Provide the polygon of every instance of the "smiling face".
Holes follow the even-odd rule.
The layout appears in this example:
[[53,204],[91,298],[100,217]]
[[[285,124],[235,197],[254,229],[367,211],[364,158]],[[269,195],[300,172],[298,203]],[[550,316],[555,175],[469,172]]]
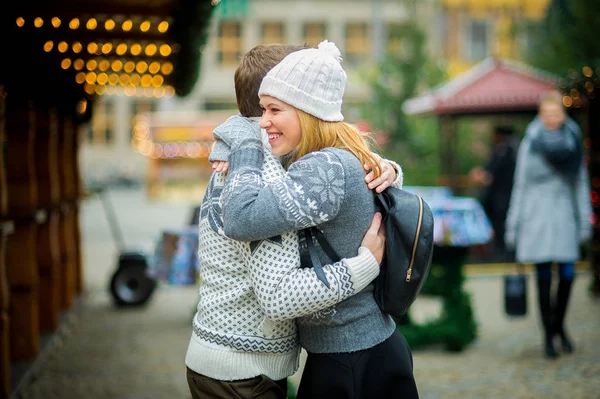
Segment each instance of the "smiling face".
[[278,156],[283,156],[293,151],[299,144],[302,136],[302,132],[298,115],[294,107],[271,96],[263,95],[260,98],[260,105],[263,110],[262,117],[260,123],[261,128],[265,129],[268,134],[273,155]]

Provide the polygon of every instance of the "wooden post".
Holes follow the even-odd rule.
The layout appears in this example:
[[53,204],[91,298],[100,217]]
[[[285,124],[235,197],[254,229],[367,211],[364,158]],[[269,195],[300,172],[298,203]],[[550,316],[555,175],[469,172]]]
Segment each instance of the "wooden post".
[[58,168],[60,184],[60,197],[61,209],[59,225],[59,246],[61,269],[61,274],[60,278],[61,284],[61,307],[66,310],[72,306],[76,289],[76,247],[74,239],[74,218],[75,206],[74,199],[76,198],[74,182],[73,162],[72,151],[74,136],[74,128],[72,120],[72,115],[68,113],[61,113],[59,117],[58,151]]
[[[10,291],[6,271],[6,236],[14,231],[14,226],[12,222],[7,220],[7,186],[6,184],[4,152],[0,150],[0,255],[0,398],[9,398],[10,388],[10,315]],[[0,85],[0,143],[4,144],[5,138],[5,116],[6,94],[2,85]]]
[[37,108],[36,113],[36,125],[35,158],[38,187],[38,205],[47,212],[46,223],[38,225],[37,246],[37,258],[39,278],[39,300],[40,330],[45,331],[53,331],[59,326],[61,305],[60,284],[60,259],[59,246],[60,194],[57,151],[58,143],[58,117],[56,108]]
[[456,189],[458,188],[457,175],[458,171],[456,167],[456,135],[454,131],[454,118],[450,115],[440,115],[439,120],[440,146],[440,158],[441,174],[446,177],[441,184],[445,185],[452,189],[453,192],[456,196]]
[[4,221],[0,223],[0,398],[8,398],[10,391],[10,366],[11,357],[10,332],[10,290],[6,275],[6,246],[7,236],[13,233],[14,227],[12,221]]
[[75,126],[71,151],[71,155],[73,168],[74,188],[74,199],[73,197],[74,209],[72,222],[73,224],[73,238],[75,246],[74,250],[75,278],[75,294],[80,294],[85,290],[81,247],[82,247],[81,239],[80,220],[79,215],[80,213],[79,200],[83,194],[84,190],[79,161],[79,152],[81,132],[79,128]]
[[32,359],[39,353],[38,275],[36,254],[37,246],[37,185],[35,173],[35,115],[32,102],[11,98],[7,101],[6,124],[7,148],[6,159],[7,184],[9,188],[8,199],[8,217],[14,220],[15,230],[7,249],[7,277],[10,288],[10,327],[11,359],[16,360]]
[[[5,168],[4,149],[0,147],[0,216],[5,217],[8,212],[8,206],[7,189]],[[0,144],[4,145],[6,138],[6,125],[5,127],[6,119],[6,100],[7,96],[5,91],[3,85],[0,85]]]

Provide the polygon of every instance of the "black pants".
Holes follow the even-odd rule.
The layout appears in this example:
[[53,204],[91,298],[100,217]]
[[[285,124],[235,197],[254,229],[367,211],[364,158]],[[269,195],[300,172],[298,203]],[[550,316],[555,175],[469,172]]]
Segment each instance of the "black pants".
[[390,338],[375,347],[360,351],[349,353],[321,354],[308,353],[307,361],[303,373],[298,393],[297,399],[323,398],[334,399],[384,399],[391,398],[414,399],[418,398],[418,392],[413,373],[413,363],[411,351],[404,337],[397,330]]

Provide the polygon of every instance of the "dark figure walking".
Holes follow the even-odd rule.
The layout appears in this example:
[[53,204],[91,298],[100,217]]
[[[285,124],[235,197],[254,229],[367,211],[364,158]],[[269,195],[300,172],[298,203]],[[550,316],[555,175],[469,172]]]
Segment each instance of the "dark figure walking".
[[471,172],[471,178],[475,183],[484,187],[482,191],[481,202],[494,230],[494,243],[493,252],[490,258],[494,261],[501,262],[514,262],[514,252],[507,249],[504,238],[505,232],[505,223],[511,195],[516,161],[516,150],[514,144],[513,129],[509,126],[497,126],[494,130],[492,155],[488,162],[483,169],[475,167]]

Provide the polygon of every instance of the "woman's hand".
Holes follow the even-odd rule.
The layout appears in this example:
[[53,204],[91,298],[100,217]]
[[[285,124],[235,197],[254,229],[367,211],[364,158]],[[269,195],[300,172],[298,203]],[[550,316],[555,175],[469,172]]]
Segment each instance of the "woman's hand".
[[381,265],[383,259],[385,247],[385,233],[384,226],[381,225],[382,219],[382,214],[378,212],[374,214],[371,225],[367,231],[361,243],[361,246],[369,249],[376,259],[379,265]]
[[227,173],[228,169],[228,161],[215,161],[212,163],[212,167],[213,171]]
[[[373,171],[370,171],[365,177],[365,181],[368,185],[369,189],[375,189],[376,193],[380,193],[393,184],[396,179],[396,172],[393,166],[389,163],[381,158],[378,154],[372,153],[373,157],[380,162],[382,168],[382,172],[380,176],[376,178]],[[368,171],[370,167],[366,164],[362,166]]]

